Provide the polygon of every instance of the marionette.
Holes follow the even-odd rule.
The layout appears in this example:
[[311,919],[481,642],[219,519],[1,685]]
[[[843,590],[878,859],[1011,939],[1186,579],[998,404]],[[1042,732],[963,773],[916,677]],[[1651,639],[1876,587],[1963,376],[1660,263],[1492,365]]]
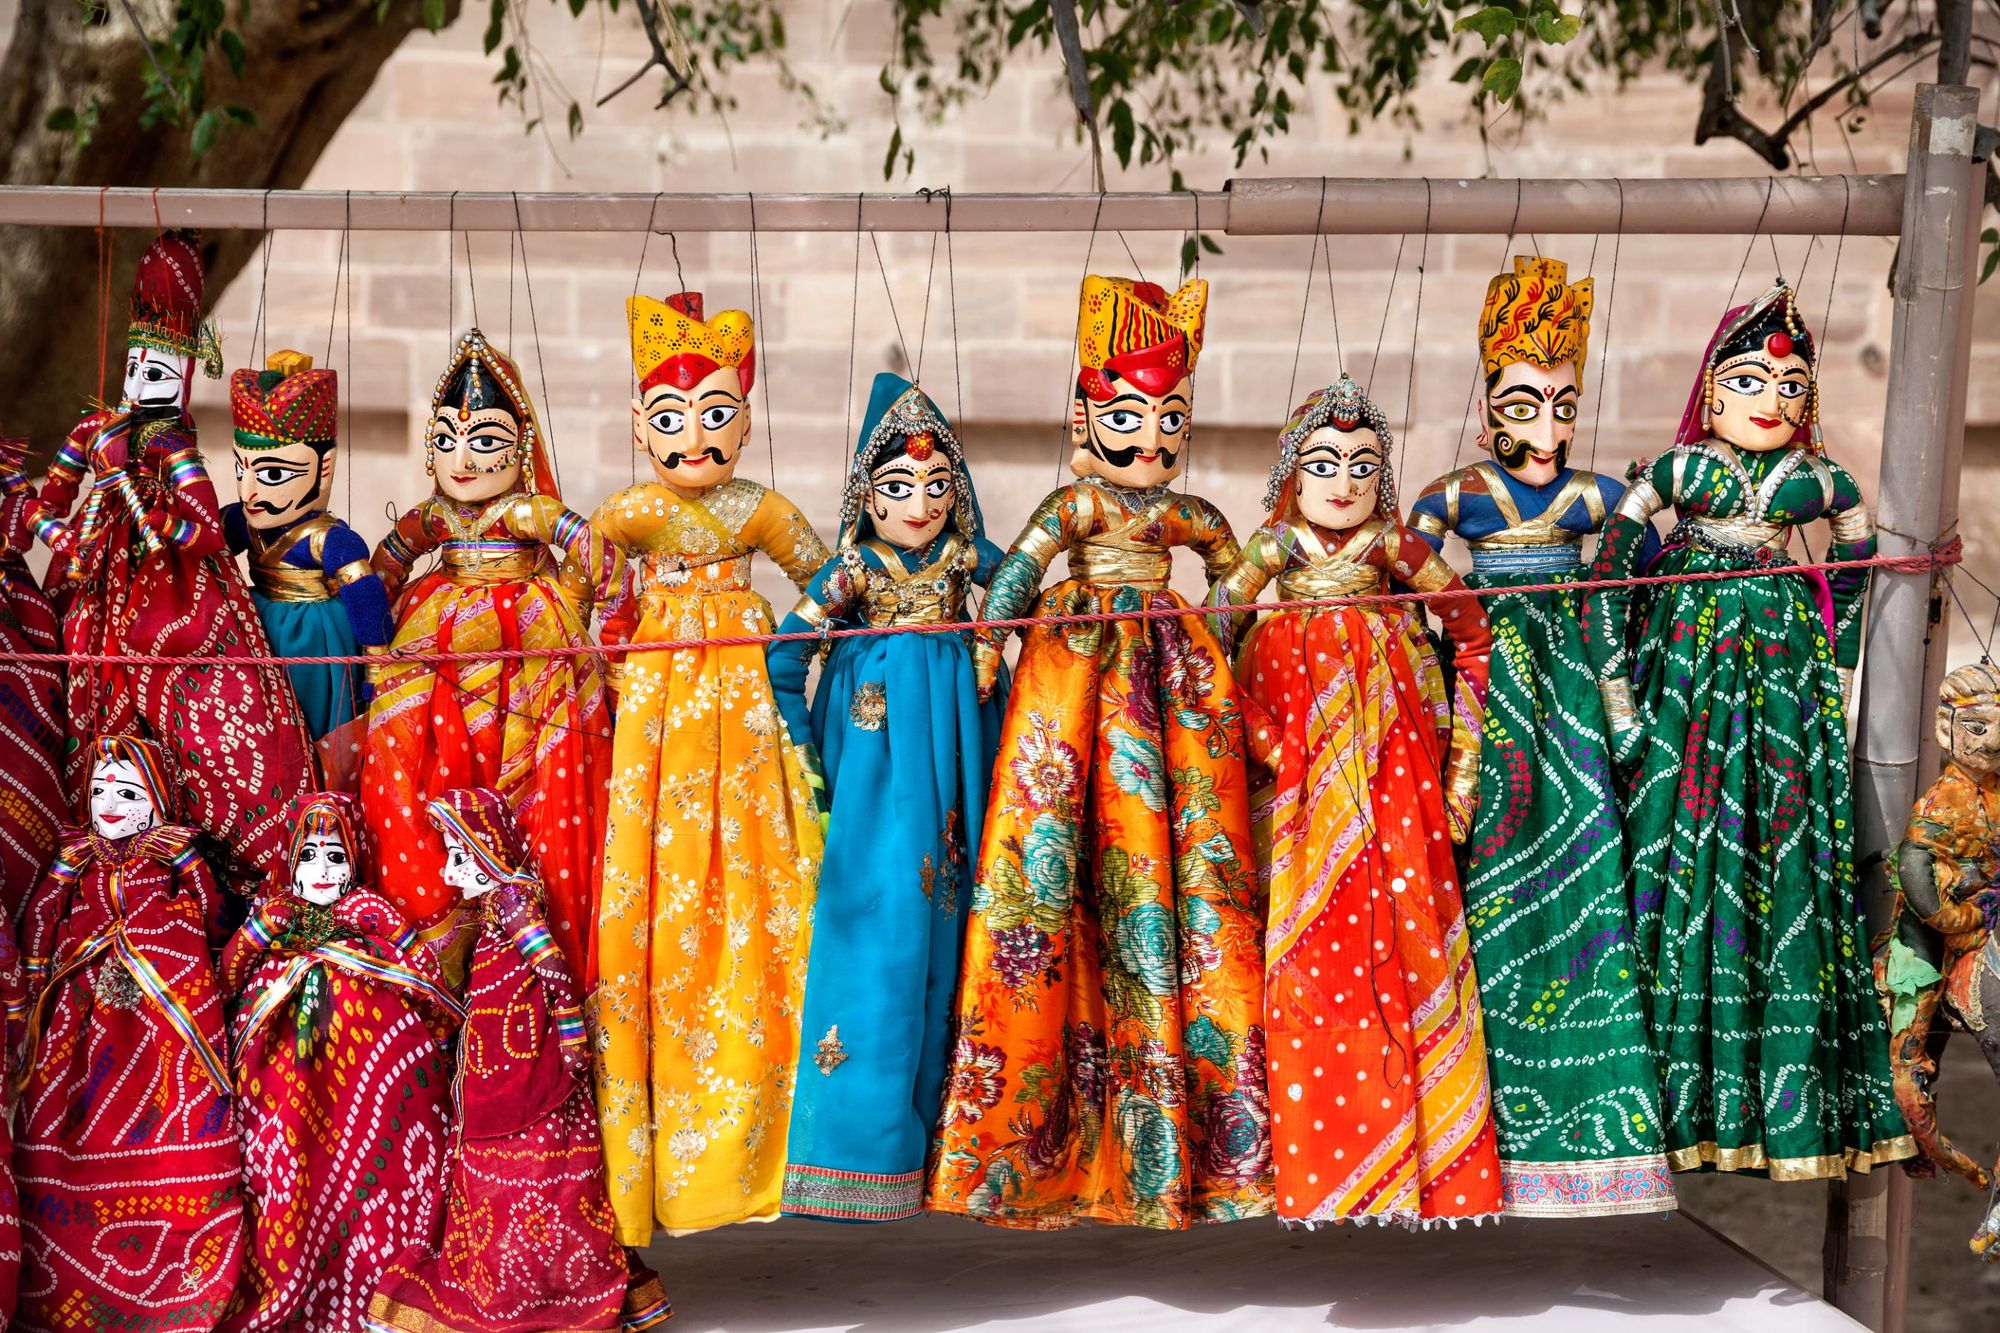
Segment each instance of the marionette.
[[[1504,1212],[1519,1216],[1584,1216],[1673,1209],[1677,1203],[1661,1145],[1659,1077],[1639,996],[1625,888],[1626,856],[1602,703],[1583,651],[1577,591],[1510,592],[1482,599],[1493,635],[1476,814],[1463,848],[1465,909],[1481,996],[1492,1083]],[[1592,299],[1591,279],[1571,283],[1561,261],[1519,256],[1488,288],[1479,326],[1483,394],[1479,443],[1492,456],[1430,483],[1412,506],[1411,527],[1437,549],[1454,533],[1471,548],[1473,588],[1499,589],[1580,582],[1584,576],[1582,541],[1600,529],[1625,492],[1617,481],[1568,464],[1579,415]],[[1650,526],[1642,533],[1647,558],[1656,547]]]
[[[65,700],[62,668],[53,657],[47,663],[25,660],[0,661],[0,923],[10,926],[18,920],[20,908],[52,856],[69,803],[62,778]],[[0,653],[60,653],[61,629],[51,604],[29,569],[25,559],[33,540],[27,524],[35,500],[26,474],[28,440],[0,437]]]
[[[390,660],[375,668],[361,776],[364,821],[383,864],[386,894],[427,940],[451,933],[457,906],[442,885],[443,844],[423,812],[426,802],[444,790],[486,784],[508,797],[545,878],[549,924],[571,970],[589,988],[611,727],[598,658],[584,652],[595,599],[620,578],[621,561],[562,500],[544,436],[516,365],[475,327],[461,338],[435,390],[424,437],[425,465],[435,492],[401,519],[376,549],[372,562],[394,602],[396,627]],[[394,654],[520,651],[554,653],[456,662],[395,662]],[[440,566],[405,586],[418,559],[436,551]],[[461,960],[446,959],[446,976],[455,982]]]
[[493,789],[448,790],[426,808],[446,847],[441,874],[477,921],[455,1074],[442,1215],[433,1234],[392,1263],[369,1300],[363,1329],[412,1333],[531,1333],[654,1328],[671,1314],[657,1278],[626,1255],[613,1236],[580,995],[543,915],[544,884],[509,801]]
[[[191,233],[169,232],[154,241],[139,263],[119,406],[87,413],[59,450],[30,513],[34,534],[54,552],[46,582],[61,618],[64,651],[80,654],[270,658],[272,648],[227,545],[215,491],[200,456],[188,403],[196,361],[214,378],[222,368],[212,329],[202,323],[204,264]],[[289,802],[313,786],[312,749],[287,675],[275,665],[246,661],[240,665],[81,663],[67,674],[70,789],[83,785],[91,740],[103,735],[142,734],[160,744],[187,790],[186,812],[229,887],[247,896],[282,872]],[[87,476],[89,491],[79,511],[70,512]]]
[[[1007,703],[973,896],[930,1207],[1004,1225],[1051,1228],[1088,1220],[1165,1228],[1264,1214],[1272,1208],[1262,995],[1263,904],[1254,870],[1240,693],[1209,620],[1192,614],[1030,628]],[[1153,284],[1088,275],[1081,288],[1080,365],[1069,428],[1077,480],[1046,497],[995,574],[981,615],[991,619],[1185,608],[1168,586],[1174,547],[1192,547],[1214,580],[1239,554],[1227,521],[1208,501],[1170,489],[1190,447],[1193,370],[1201,345],[1207,286],[1197,279],[1170,295]],[[1004,632],[978,639],[974,659],[982,694],[997,682]],[[1066,552],[1070,577],[1040,592],[1049,563]]]
[[1872,998],[1856,894],[1847,725],[1849,682],[1858,654],[1867,571],[1797,572],[1786,548],[1791,532],[1823,517],[1830,525],[1827,560],[1863,559],[1875,551],[1872,524],[1852,475],[1823,455],[1818,431],[1815,345],[1785,284],[1726,314],[1710,342],[1672,450],[1634,469],[1632,484],[1606,523],[1592,575],[1609,580],[1636,574],[1649,519],[1671,505],[1679,520],[1648,574],[1727,573],[1740,576],[1658,585],[1638,604],[1626,587],[1593,588],[1585,597],[1585,644],[1599,682],[1616,762],[1626,771],[1625,825],[1639,982],[1662,1072],[1663,1145],[1672,1168],[1760,1172],[1776,1179],[1834,1178],[1915,1153],[1891,1093],[1884,1017]]
[[[979,700],[967,639],[963,633],[906,633],[839,639],[826,655],[810,714],[805,693],[808,666],[821,647],[810,640],[769,645],[772,687],[789,733],[823,764],[830,819],[804,991],[803,1046],[784,1180],[784,1212],[847,1221],[881,1221],[911,1216],[922,1209],[925,1156],[940,1107],[963,928],[1005,696]],[[837,627],[935,625],[964,620],[969,589],[987,583],[1002,554],[987,538],[959,438],[936,404],[912,383],[886,372],[876,377],[843,496],[838,554],[815,575],[781,633]]]
[[599,934],[601,1054],[598,1091],[618,1234],[627,1245],[647,1244],[655,1225],[684,1232],[778,1215],[799,1044],[800,1009],[823,835],[804,754],[788,736],[757,644],[645,652],[648,643],[769,633],[774,617],[751,583],[751,558],[761,550],[801,589],[829,559],[823,544],[791,500],[735,473],[750,438],[754,343],[750,316],[728,309],[705,321],[699,293],[681,293],[664,301],[635,296],[626,304],[639,396],[632,404],[634,445],[656,477],[613,494],[594,514],[593,527],[632,562],[638,622],[618,677],[618,717]]
[[29,1000],[15,1154],[25,1244],[17,1327],[35,1333],[85,1328],[207,1331],[218,1327],[232,1298],[243,1253],[242,1157],[226,1052],[223,1007],[210,957],[221,944],[221,895],[207,863],[195,850],[196,829],[175,823],[174,793],[189,785],[154,742],[115,735],[87,747],[86,826],[66,830],[55,859],[28,901],[21,932]]
[[350,1333],[360,1328],[365,1302],[388,1263],[409,1246],[429,1240],[437,1225],[449,1113],[449,1078],[441,1044],[455,1030],[463,1011],[439,986],[435,963],[391,905],[366,886],[371,870],[354,796],[322,792],[305,797],[293,810],[289,880],[261,898],[221,955],[220,984],[233,999],[232,1066],[242,1124],[249,1245],[237,1304],[222,1327],[229,1333],[269,1330]]
[[[1490,641],[1487,617],[1456,575],[1398,516],[1391,463],[1392,433],[1382,411],[1346,376],[1306,397],[1281,433],[1265,501],[1271,515],[1209,595],[1213,605],[1252,603],[1275,579],[1280,605],[1247,632],[1235,664],[1264,781],[1252,798],[1257,865],[1269,906],[1264,986],[1276,1209],[1286,1222],[1379,1221],[1419,1226],[1497,1214],[1500,1186],[1478,1001],[1453,850],[1473,814]],[[1387,593],[1392,586],[1445,595],[1428,603],[1458,655],[1449,702],[1419,605],[1391,602],[1293,609],[1286,602]]]
[[[313,368],[311,358],[294,350],[272,354],[265,370],[240,369],[230,377],[238,502],[223,509],[223,520],[232,550],[248,553],[254,602],[275,650],[285,657],[352,657],[382,650],[390,640],[389,608],[381,577],[370,567],[368,546],[343,521],[327,512],[337,457],[337,379],[334,371]],[[360,711],[365,672],[355,664],[293,664],[286,668],[310,733],[324,753],[336,732],[332,766],[352,772],[351,749],[359,744],[359,727],[349,727]]]
[[2000,917],[2000,725],[2000,668],[1983,659],[1949,673],[1940,685],[1935,738],[1946,759],[1943,771],[1910,812],[1904,839],[1884,858],[1894,889],[1891,924],[1873,946],[1877,986],[1889,1009],[1891,1073],[1897,1105],[1924,1159],[1923,1173],[1942,1168],[1989,1192],[1989,1208],[1971,1240],[1970,1249],[1988,1262],[2000,1261],[2000,1189],[1994,1189],[1995,1173],[1980,1166],[1946,1137],[1937,1124],[1934,1099],[1939,1064],[1951,1033],[1967,1033],[2000,1077],[2000,949],[1992,942],[1995,923]]

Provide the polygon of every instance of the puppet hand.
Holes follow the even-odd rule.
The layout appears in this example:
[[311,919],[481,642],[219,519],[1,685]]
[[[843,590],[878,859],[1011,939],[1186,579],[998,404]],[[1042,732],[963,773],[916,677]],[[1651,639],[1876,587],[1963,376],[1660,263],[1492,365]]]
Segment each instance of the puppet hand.
[[1000,647],[981,637],[972,647],[978,696],[982,703],[990,701],[994,693],[1002,660],[1002,653]]

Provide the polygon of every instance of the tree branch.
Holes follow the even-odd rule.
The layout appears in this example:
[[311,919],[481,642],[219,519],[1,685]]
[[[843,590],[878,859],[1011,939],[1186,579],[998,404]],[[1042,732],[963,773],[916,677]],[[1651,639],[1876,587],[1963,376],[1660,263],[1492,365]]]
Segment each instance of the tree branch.
[[1834,98],[1859,85],[1870,74],[1894,60],[1923,52],[1940,41],[1936,31],[1927,30],[1906,35],[1807,99],[1773,131],[1766,131],[1742,114],[1729,90],[1730,81],[1720,59],[1711,64],[1711,73],[1704,85],[1704,99],[1693,139],[1698,146],[1715,137],[1735,138],[1763,158],[1776,171],[1791,167],[1790,138]]
[[655,0],[633,0],[652,52],[641,67],[598,100],[594,105],[601,107],[636,83],[655,67],[666,73],[668,81],[666,88],[656,105],[656,109],[664,108],[678,95],[692,86],[686,61],[677,65],[669,52],[662,28],[671,20],[661,12]]

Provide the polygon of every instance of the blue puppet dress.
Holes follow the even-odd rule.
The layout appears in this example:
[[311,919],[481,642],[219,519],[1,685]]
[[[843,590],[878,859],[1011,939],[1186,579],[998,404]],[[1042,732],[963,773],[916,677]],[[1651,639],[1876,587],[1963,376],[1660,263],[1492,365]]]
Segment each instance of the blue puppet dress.
[[[390,637],[389,602],[381,578],[371,569],[367,544],[342,521],[326,513],[315,514],[275,533],[249,529],[239,503],[223,510],[224,531],[233,550],[248,551],[254,604],[276,654],[283,657],[358,656],[364,648],[386,645]],[[358,665],[300,663],[286,668],[312,739],[320,741],[361,713],[366,671]]]
[[[1004,682],[987,703],[980,703],[967,636],[961,632],[906,632],[833,640],[809,714],[804,693],[809,665],[821,646],[811,641],[772,643],[767,660],[775,698],[794,741],[812,740],[822,758],[830,815],[804,993],[800,1061],[782,1199],[784,1213],[846,1221],[887,1221],[921,1211],[926,1154],[942,1101],[963,932],[1005,701]],[[1003,554],[979,533],[975,503],[959,510],[972,519],[913,552],[870,537],[846,546],[816,574],[780,632],[836,627],[934,624],[964,620],[968,587],[985,584]],[[856,469],[872,467],[874,449],[857,455]]]

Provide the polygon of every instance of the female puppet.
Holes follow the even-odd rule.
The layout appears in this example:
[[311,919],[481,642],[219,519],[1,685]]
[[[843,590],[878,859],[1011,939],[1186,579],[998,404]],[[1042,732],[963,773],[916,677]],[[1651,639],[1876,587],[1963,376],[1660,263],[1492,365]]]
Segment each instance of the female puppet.
[[437,984],[436,964],[388,902],[364,886],[370,873],[355,797],[316,792],[294,807],[289,881],[259,902],[221,956],[220,983],[234,999],[233,1068],[242,1124],[250,1243],[238,1303],[223,1327],[233,1333],[267,1330],[348,1333],[360,1329],[363,1307],[390,1259],[432,1236],[443,1201],[443,1163],[448,1121],[448,1078],[441,1043],[456,1027],[463,1011]]
[[647,643],[770,632],[770,608],[751,586],[751,557],[762,550],[801,588],[829,558],[823,544],[790,500],[734,473],[750,432],[753,332],[749,315],[732,309],[705,323],[700,295],[686,292],[664,302],[637,296],[627,306],[640,397],[633,402],[634,443],[658,478],[613,494],[591,520],[599,534],[632,559],[640,619],[620,680],[602,915],[599,928],[603,1049],[598,1094],[620,1240],[647,1244],[655,1223],[681,1232],[778,1214],[799,1045],[800,1002],[823,839],[801,752],[787,736],[758,645],[646,652]]
[[1859,649],[1865,570],[1820,577],[1787,571],[1790,532],[1822,517],[1830,521],[1829,560],[1865,558],[1875,550],[1871,523],[1852,475],[1823,457],[1817,430],[1814,346],[1782,282],[1749,305],[1728,311],[1710,343],[1672,451],[1643,467],[1607,524],[1593,571],[1601,579],[1635,574],[1647,523],[1670,504],[1680,520],[1650,573],[1734,572],[1746,576],[1663,585],[1633,614],[1626,589],[1593,590],[1586,603],[1586,645],[1597,671],[1616,756],[1630,771],[1626,825],[1640,982],[1663,1072],[1664,1145],[1673,1168],[1764,1172],[1777,1179],[1834,1178],[1915,1152],[1892,1098],[1883,1017],[1872,995],[1856,897],[1847,733],[1847,686]]
[[[1421,1225],[1497,1214],[1501,1195],[1480,1013],[1452,848],[1471,822],[1491,640],[1485,615],[1457,577],[1397,516],[1387,419],[1345,375],[1298,406],[1282,434],[1266,500],[1272,514],[1210,596],[1215,605],[1252,602],[1276,579],[1281,607],[1250,630],[1236,662],[1253,722],[1252,746],[1270,775],[1253,800],[1258,867],[1269,899],[1265,987],[1277,1211],[1288,1222],[1368,1220]],[[1452,593],[1429,604],[1458,653],[1454,695],[1447,706],[1421,608],[1399,602],[1288,610],[1284,602],[1385,593],[1392,582],[1422,593]]]
[[[1577,592],[1508,593],[1484,599],[1494,634],[1476,816],[1465,846],[1465,901],[1488,1041],[1505,1212],[1526,1216],[1602,1215],[1674,1208],[1675,1195],[1661,1146],[1658,1073],[1640,1001],[1625,888],[1626,860],[1602,705],[1583,652]],[[1411,526],[1435,548],[1454,532],[1472,549],[1472,587],[1497,589],[1582,580],[1582,539],[1598,530],[1624,493],[1617,481],[1567,465],[1579,410],[1592,296],[1590,279],[1571,284],[1560,261],[1522,257],[1490,283],[1479,323],[1485,406],[1479,439],[1493,457],[1434,481],[1413,504]]]
[[[139,262],[120,406],[90,413],[68,434],[33,507],[33,531],[55,553],[46,582],[61,616],[63,647],[71,653],[268,658],[272,650],[224,536],[216,495],[201,460],[187,403],[197,357],[211,376],[220,375],[219,353],[200,317],[205,270],[191,234],[172,231],[156,239]],[[187,790],[187,813],[231,887],[248,896],[282,872],[286,841],[284,811],[313,784],[311,748],[289,680],[275,665],[80,665],[67,676],[70,784],[82,786],[90,742],[98,736],[142,732],[162,745]],[[71,511],[86,474],[91,479],[87,497],[73,519]]]
[[[804,699],[807,669],[819,646],[811,641],[772,644],[768,661],[777,701],[792,737],[811,740],[824,764],[831,814],[804,994],[803,1044],[782,1198],[785,1212],[854,1222],[898,1219],[921,1211],[926,1153],[941,1101],[964,921],[1004,699],[979,700],[966,634],[911,633],[840,639],[828,653],[810,716]],[[988,581],[1002,554],[987,540],[960,442],[936,404],[912,383],[885,372],[876,377],[843,500],[840,553],[815,576],[781,632],[840,626],[931,626],[965,619],[967,589]]]
[[[938,1163],[930,1181],[929,1206],[1005,1225],[1046,1228],[1088,1220],[1169,1228],[1262,1214],[1271,1208],[1262,993],[1262,903],[1253,869],[1240,697],[1220,642],[1203,617],[1191,615],[1032,628],[1026,635],[1008,704],[973,898]],[[1080,480],[1047,496],[993,578],[983,614],[992,619],[1183,608],[1168,586],[1173,547],[1193,547],[1214,578],[1234,564],[1238,549],[1225,519],[1209,502],[1170,490],[1189,445],[1193,367],[1200,345],[1207,286],[1196,280],[1169,298],[1157,285],[1091,276],[1082,285],[1078,379],[1070,433]],[[974,646],[982,693],[995,685],[1004,633]],[[1036,597],[1042,576],[1056,555],[1067,552],[1071,576]]]
[[[0,661],[0,910],[8,926],[18,920],[21,905],[51,859],[69,803],[61,775],[64,740],[64,685],[61,665],[25,660]],[[24,559],[33,541],[27,522],[34,500],[26,474],[27,440],[0,437],[0,651],[17,654],[61,652],[60,625],[49,602]]]
[[[388,604],[381,577],[371,568],[367,545],[344,522],[327,512],[337,454],[337,381],[334,371],[314,369],[310,357],[292,350],[271,355],[265,371],[239,370],[230,378],[238,503],[224,508],[223,518],[232,549],[248,552],[256,607],[277,654],[288,657],[359,656],[364,648],[377,652],[390,641]],[[354,719],[360,709],[364,673],[357,665],[297,664],[286,668],[312,737],[321,742]],[[358,745],[359,735],[342,735],[329,765],[352,773],[352,758],[339,747]]]
[[[362,771],[363,816],[382,859],[390,900],[429,937],[448,927],[455,904],[442,886],[443,844],[424,816],[425,802],[442,791],[469,785],[489,785],[506,796],[545,875],[551,928],[572,972],[589,985],[610,728],[598,662],[594,656],[569,654],[443,663],[386,664],[376,672]],[[426,466],[436,492],[402,518],[376,550],[373,565],[397,600],[394,651],[412,653],[574,649],[585,646],[595,596],[618,577],[619,560],[563,502],[532,405],[514,363],[473,328],[461,339],[435,390],[425,440]],[[420,557],[436,551],[442,564],[407,588],[402,587]]]
[[444,880],[478,918],[453,1090],[453,1123],[446,1164],[446,1196],[437,1231],[392,1263],[368,1304],[364,1328],[422,1333],[531,1333],[652,1328],[669,1314],[656,1277],[639,1267],[628,1306],[628,1261],[613,1235],[579,993],[544,920],[542,883],[509,801],[492,789],[450,790],[426,807],[445,844]]
[[210,959],[219,945],[220,895],[206,863],[194,850],[196,830],[172,823],[175,786],[156,743],[110,736],[88,747],[87,827],[70,831],[27,905],[21,933],[30,1001],[15,1157],[25,1245],[17,1327],[37,1333],[84,1328],[210,1331],[221,1321],[234,1291],[242,1256],[242,1156],[226,1058],[223,1009]]

